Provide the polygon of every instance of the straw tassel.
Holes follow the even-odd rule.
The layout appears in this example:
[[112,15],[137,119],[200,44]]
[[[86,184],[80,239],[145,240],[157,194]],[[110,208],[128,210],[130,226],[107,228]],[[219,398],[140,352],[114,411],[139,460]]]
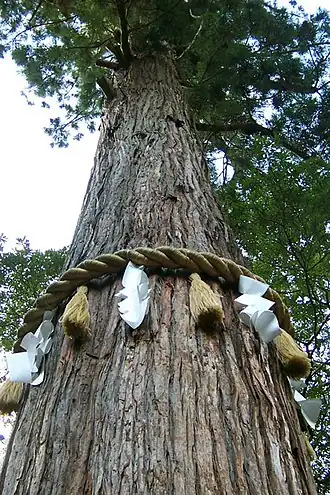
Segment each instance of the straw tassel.
[[200,327],[205,330],[209,330],[215,327],[217,322],[221,322],[223,319],[223,310],[221,304],[210,287],[205,283],[197,273],[193,273],[189,277],[191,284],[189,298],[190,296],[190,307],[193,317]]
[[288,333],[281,329],[280,335],[276,337],[273,341],[276,347],[278,356],[282,364],[287,375],[291,378],[298,379],[306,377],[309,375],[311,366],[310,360],[305,352],[300,349],[299,348],[294,340]]
[[304,431],[303,436],[306,447],[307,453],[311,461],[314,459],[315,459],[316,455],[314,450],[309,440],[308,436]]
[[63,315],[60,321],[62,323],[65,335],[72,339],[86,340],[90,335],[90,331],[89,327],[90,323],[90,317],[87,296],[88,288],[85,286],[80,286],[77,290],[76,294],[70,300],[66,307]]
[[18,409],[23,390],[23,383],[19,382],[12,382],[11,380],[7,380],[0,388],[0,414],[9,414],[12,412],[16,412]]

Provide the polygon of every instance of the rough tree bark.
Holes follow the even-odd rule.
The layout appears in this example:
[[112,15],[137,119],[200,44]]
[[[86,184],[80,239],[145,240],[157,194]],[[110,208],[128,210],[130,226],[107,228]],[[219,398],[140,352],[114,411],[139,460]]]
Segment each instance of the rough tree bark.
[[[294,406],[287,381],[280,369],[272,348],[261,343],[255,333],[240,324],[233,306],[234,294],[213,280],[212,287],[222,298],[225,313],[224,330],[214,334],[207,334],[195,327],[190,314],[188,297],[189,285],[186,278],[152,275],[150,281],[152,292],[149,315],[141,328],[131,333],[118,315],[114,294],[120,288],[120,276],[110,287],[89,293],[93,336],[82,348],[75,348],[57,325],[54,346],[47,359],[46,380],[41,386],[27,389],[4,465],[1,484],[3,494],[63,495],[152,494],[312,494],[316,493]],[[185,103],[174,66],[165,56],[134,61],[121,81],[117,96],[102,119],[101,134],[92,173],[70,252],[68,265],[73,266],[84,258],[129,247],[170,245],[215,252],[241,262],[240,256],[211,190],[206,166],[191,117]]]

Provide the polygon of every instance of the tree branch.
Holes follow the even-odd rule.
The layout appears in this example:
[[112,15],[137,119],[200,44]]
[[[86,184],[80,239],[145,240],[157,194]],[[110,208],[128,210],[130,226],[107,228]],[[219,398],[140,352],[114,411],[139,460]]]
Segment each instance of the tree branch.
[[[59,20],[50,21],[48,22],[44,22],[28,26],[16,34],[10,41],[10,43],[12,43],[18,38],[22,35],[36,28],[42,27],[46,27],[52,25],[63,24],[61,23],[76,19],[77,16],[73,15],[66,18]],[[10,33],[10,30],[6,33],[7,37]],[[28,21],[31,22],[31,21],[32,20]]]
[[109,51],[114,54],[118,62],[119,67],[126,68],[127,68],[128,64],[128,63],[124,54],[122,50],[121,44],[114,42],[111,40],[109,41],[108,41],[106,46]]
[[86,50],[90,49],[97,48],[104,46],[109,42],[109,38],[105,38],[107,39],[101,41],[89,44],[84,45],[80,45],[64,46],[63,49],[70,50],[75,50],[79,49]]
[[103,92],[107,99],[109,101],[113,100],[116,96],[116,92],[110,80],[104,76],[96,79],[97,83]]
[[303,159],[309,159],[312,155],[307,152],[307,151],[292,143],[282,136],[278,135],[278,133],[273,130],[260,125],[255,122],[251,122],[247,123],[219,124],[212,124],[196,123],[196,130],[201,131],[211,132],[214,134],[225,132],[229,132],[240,131],[248,135],[259,134],[265,136],[271,137],[274,139],[278,139],[278,142],[284,147],[298,156]]
[[239,130],[246,134],[252,134],[259,133],[263,135],[272,136],[273,134],[271,130],[264,127],[256,123],[252,122],[250,123],[244,123],[222,124],[211,124],[197,123],[196,126],[197,130],[201,131],[205,131],[212,132],[215,134],[221,132],[231,132]]
[[121,45],[123,53],[127,66],[128,66],[132,58],[132,55],[129,43],[128,24],[126,14],[126,10],[124,0],[116,0],[116,4],[121,26]]
[[182,52],[177,58],[177,60],[179,60],[184,56],[186,52],[190,50],[191,46],[192,47],[196,40],[198,36],[202,29],[203,25],[203,20],[202,20],[199,27],[194,36],[192,40],[189,44]]
[[268,78],[266,84],[269,89],[271,89],[289,92],[297,93],[312,94],[318,91],[318,88],[313,86],[304,86],[299,84],[299,83],[296,85],[282,79],[277,81],[273,81]]
[[28,24],[31,24],[34,19],[36,16],[42,4],[42,1],[44,0],[40,0],[35,8],[32,13],[30,18],[28,22]]
[[101,59],[97,59],[95,63],[96,63],[96,65],[100,67],[104,67],[113,70],[118,70],[120,67],[118,63],[112,61]]

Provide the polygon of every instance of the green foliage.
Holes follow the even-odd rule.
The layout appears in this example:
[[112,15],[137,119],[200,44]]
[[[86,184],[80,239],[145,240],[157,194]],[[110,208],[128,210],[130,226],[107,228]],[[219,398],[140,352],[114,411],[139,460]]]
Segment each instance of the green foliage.
[[312,372],[306,382],[308,388],[302,393],[309,398],[318,397],[323,399],[321,415],[316,431],[312,433],[311,439],[317,458],[313,464],[320,495],[329,493],[330,487],[330,331],[330,223],[329,208],[330,170],[320,158],[314,158],[304,161],[293,160],[289,154],[278,149],[263,139],[258,139],[243,160],[236,157],[236,162],[240,163],[232,180],[227,182],[219,191],[220,198],[226,204],[230,223],[234,230],[240,245],[246,252],[252,271],[261,276],[282,295],[291,311],[297,338],[312,360]]
[[6,350],[10,350],[17,336],[17,330],[22,321],[22,317],[31,307],[37,296],[46,288],[48,284],[59,276],[63,266],[66,254],[66,247],[58,251],[52,250],[47,250],[44,252],[37,250],[32,250],[29,243],[25,238],[21,239],[17,239],[17,245],[11,252],[4,252],[4,248],[6,239],[3,233],[0,237],[0,347]]
[[[116,62],[124,69],[128,66],[127,49],[134,56],[168,50],[176,56],[179,71],[197,121],[206,123],[267,122],[279,134],[285,133],[287,139],[306,152],[321,152],[324,157],[329,155],[329,86],[326,82],[329,54],[329,14],[323,10],[309,17],[300,9],[293,6],[291,11],[277,7],[275,3],[258,0],[251,1],[193,0],[188,1],[164,0],[141,0],[128,3],[121,0],[116,2],[56,0],[35,4],[29,0],[3,0],[0,4],[1,13],[0,32],[0,54],[9,51],[29,83],[31,91],[42,98],[56,97],[65,115],[54,117],[46,131],[58,146],[66,146],[70,131],[75,139],[80,139],[79,124],[84,121],[92,131],[102,106],[101,92],[97,85],[97,79],[110,71],[95,64],[100,59]],[[219,140],[213,134],[207,138],[210,151],[219,148]],[[126,35],[118,38],[118,29],[125,26],[127,21]],[[269,117],[270,106],[276,111]],[[230,147],[230,140],[226,139],[226,147]]]

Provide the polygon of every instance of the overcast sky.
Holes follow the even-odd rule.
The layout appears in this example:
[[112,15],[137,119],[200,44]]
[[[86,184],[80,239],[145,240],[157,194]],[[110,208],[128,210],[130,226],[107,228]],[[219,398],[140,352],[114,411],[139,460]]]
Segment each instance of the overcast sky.
[[0,106],[1,110],[0,129],[1,142],[0,155],[0,230],[13,241],[17,237],[25,235],[31,241],[32,247],[41,249],[50,248],[59,248],[70,243],[79,213],[92,164],[98,138],[97,133],[87,135],[79,142],[73,142],[68,149],[50,148],[50,138],[44,132],[43,128],[48,125],[50,116],[57,116],[56,109],[44,110],[37,101],[34,106],[29,106],[20,92],[27,86],[24,77],[17,74],[17,67],[7,56],[4,60],[0,60]]
[[[68,149],[51,149],[49,137],[44,133],[43,128],[48,125],[49,116],[57,116],[57,111],[41,109],[37,101],[36,106],[28,106],[21,92],[26,86],[24,78],[17,74],[17,70],[10,57],[0,60],[0,106],[1,110],[0,127],[1,144],[0,153],[0,233],[4,233],[10,240],[9,246],[13,245],[17,237],[25,236],[30,240],[32,247],[40,249],[57,248],[70,244],[78,217],[89,176],[97,143],[98,133],[92,135],[88,134],[79,142],[73,142]],[[302,3],[308,11],[314,11],[316,5],[329,6],[329,0],[318,0],[314,3],[310,0],[304,0]]]

